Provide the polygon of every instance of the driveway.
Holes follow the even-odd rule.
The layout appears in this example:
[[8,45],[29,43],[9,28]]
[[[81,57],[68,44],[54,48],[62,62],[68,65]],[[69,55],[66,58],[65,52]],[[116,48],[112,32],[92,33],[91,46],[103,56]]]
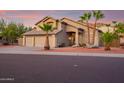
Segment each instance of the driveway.
[[43,49],[34,47],[29,47],[15,46],[1,46],[0,49],[0,53],[10,53],[8,54],[13,53],[18,54],[21,53],[25,53],[23,54],[28,53],[32,53],[30,54],[43,51]]

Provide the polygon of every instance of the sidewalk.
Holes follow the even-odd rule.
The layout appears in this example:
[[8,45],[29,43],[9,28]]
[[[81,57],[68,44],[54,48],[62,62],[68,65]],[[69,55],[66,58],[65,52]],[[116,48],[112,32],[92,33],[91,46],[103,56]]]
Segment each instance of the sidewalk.
[[68,48],[70,47],[66,48],[57,48],[46,51],[42,50],[44,49],[38,48],[33,48],[25,47],[16,46],[12,47],[1,47],[0,50],[0,54],[28,54],[43,55],[56,55],[71,56],[89,56],[104,57],[117,57],[124,58],[124,49],[121,49],[113,48],[112,51],[104,51],[104,49],[102,48],[98,49],[94,49],[78,48]]

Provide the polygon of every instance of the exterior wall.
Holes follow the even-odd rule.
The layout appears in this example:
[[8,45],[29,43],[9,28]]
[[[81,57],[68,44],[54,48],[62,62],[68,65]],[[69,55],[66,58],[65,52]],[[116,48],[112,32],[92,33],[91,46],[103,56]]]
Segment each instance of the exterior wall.
[[[25,45],[23,42],[23,45],[29,47],[44,47],[45,42],[46,38],[46,36],[27,36],[23,37],[23,41],[24,43],[24,39],[25,37]],[[50,35],[49,38],[49,43],[51,48],[54,48],[56,46],[55,39],[55,35]]]
[[53,48],[57,47],[56,46],[55,35],[50,35],[49,38],[50,47]]
[[76,32],[77,30],[78,29],[72,26],[68,25],[67,24],[66,31],[67,32]]
[[118,40],[114,40],[111,45],[113,47],[120,47],[120,39],[116,39]]
[[124,43],[124,37],[121,37],[120,40],[120,44],[123,43]]
[[23,38],[19,38],[18,40],[18,44],[19,46],[23,46]]
[[23,36],[22,41],[23,41],[22,45],[25,46],[26,40],[26,36]]
[[60,31],[58,34],[57,34],[55,38],[56,38],[56,47],[58,47],[62,45],[63,43],[65,46],[69,46],[69,42],[67,34],[65,30]]
[[[97,28],[103,32],[107,32],[108,31],[108,27],[103,25],[103,26]],[[114,28],[113,30],[113,27],[109,27],[109,31],[112,32],[113,32]]]
[[95,46],[99,46],[99,32],[97,30],[95,36],[95,40],[94,44]]
[[41,22],[38,24],[37,25],[37,29],[40,30],[39,26],[38,28],[39,24],[41,26],[43,26],[44,23],[49,23],[54,27],[52,28],[57,28],[58,22],[55,20],[48,18],[50,19],[44,20],[46,21]]
[[85,32],[83,32],[79,34],[79,45],[87,44],[86,43],[85,36]]
[[65,22],[69,24],[78,28],[88,29],[87,28],[87,27],[80,24],[79,24],[67,19],[63,19],[63,22]]
[[104,43],[102,39],[102,32],[100,33],[101,32],[97,33],[100,35],[98,35],[99,41],[99,45],[100,47],[104,46]]

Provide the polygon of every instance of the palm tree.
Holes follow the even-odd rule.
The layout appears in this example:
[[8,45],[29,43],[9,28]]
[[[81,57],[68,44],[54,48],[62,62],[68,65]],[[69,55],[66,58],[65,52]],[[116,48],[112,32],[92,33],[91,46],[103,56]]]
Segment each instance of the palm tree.
[[88,44],[90,44],[90,32],[89,25],[89,21],[91,18],[91,14],[92,16],[91,12],[86,12],[88,13],[84,13],[83,16],[80,16],[82,22],[84,22],[85,21],[87,25],[88,35]]
[[38,27],[42,30],[46,32],[46,39],[44,47],[45,50],[49,50],[50,49],[49,40],[49,32],[52,31],[52,25],[48,24],[43,24],[43,26],[38,25],[40,26]]
[[94,44],[95,40],[95,36],[97,24],[98,20],[102,19],[103,17],[104,19],[104,15],[100,10],[97,10],[93,11],[93,16],[95,19],[94,27],[93,36],[93,40],[92,44]]

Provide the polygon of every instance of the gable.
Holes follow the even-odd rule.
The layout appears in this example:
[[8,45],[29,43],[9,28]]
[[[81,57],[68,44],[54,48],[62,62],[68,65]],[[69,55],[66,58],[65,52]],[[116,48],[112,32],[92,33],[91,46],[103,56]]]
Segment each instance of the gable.
[[38,28],[39,24],[41,26],[43,26],[43,24],[50,24],[54,27],[52,28],[57,28],[57,22],[59,22],[55,19],[51,17],[46,17],[44,18],[35,24]]
[[66,24],[76,28],[79,29],[80,28],[86,30],[87,30],[87,26],[82,24],[78,22],[67,18],[64,18],[60,20],[65,23],[66,23]]

